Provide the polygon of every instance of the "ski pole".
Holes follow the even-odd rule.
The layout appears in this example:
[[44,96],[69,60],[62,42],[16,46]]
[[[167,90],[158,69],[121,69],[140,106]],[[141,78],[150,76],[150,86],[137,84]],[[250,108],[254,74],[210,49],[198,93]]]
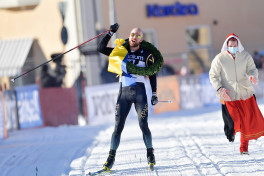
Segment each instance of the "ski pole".
[[36,67],[33,68],[28,71],[27,71],[20,75],[16,77],[11,79],[12,83],[13,82],[17,79],[23,76],[36,69],[50,62],[59,58],[65,54],[85,44],[93,40],[106,33],[110,31],[111,29],[108,30],[98,35],[93,38],[92,38],[81,44],[65,52],[58,55],[54,58],[47,61],[41,64]]
[[168,103],[172,103],[172,100],[166,100],[162,101],[157,101],[159,102]]

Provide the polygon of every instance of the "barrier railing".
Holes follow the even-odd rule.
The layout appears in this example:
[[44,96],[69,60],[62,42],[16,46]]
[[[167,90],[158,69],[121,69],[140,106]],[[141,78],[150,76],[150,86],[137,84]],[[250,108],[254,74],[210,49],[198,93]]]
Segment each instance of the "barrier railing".
[[0,92],[0,140],[7,137],[7,131],[29,128],[47,126],[72,125],[78,125],[78,106],[76,90],[75,88],[51,88],[39,89],[37,85],[30,85],[28,86],[16,87],[13,91],[11,90]]
[[[64,89],[62,88],[55,88],[39,89],[37,85],[32,85],[15,88],[15,91],[10,90],[0,92],[0,140],[5,138],[7,135],[7,131],[10,131],[19,129],[43,126],[57,126],[63,124],[78,125],[78,105],[76,92],[75,88]],[[199,75],[193,75],[181,77],[176,75],[164,77],[158,77],[158,88],[157,88],[159,100],[172,100],[172,103],[159,103],[153,108],[150,103],[151,95],[151,89],[148,82],[146,85],[150,115],[154,111],[155,113],[159,113],[184,109],[200,108],[203,107],[220,104],[219,99],[216,95],[216,92],[210,83],[208,73]],[[119,83],[114,83],[88,87],[85,88],[85,94],[88,113],[88,123],[98,123],[113,122],[114,120],[115,109],[119,88]],[[257,86],[254,86],[257,99],[263,98],[264,94],[264,70],[259,70],[259,82]],[[133,106],[130,113],[130,117],[137,116]]]
[[[208,73],[198,75],[182,76],[177,76],[175,75],[163,77],[158,77],[158,86],[157,91],[159,100],[172,100],[172,103],[158,103],[154,108],[154,112],[158,113],[188,109],[199,108],[211,106],[220,105],[219,99],[216,95],[216,90],[212,86],[210,82]],[[86,96],[88,113],[89,123],[102,123],[111,121],[112,123],[114,120],[114,116],[115,106],[118,94],[119,88],[119,83],[113,83],[92,87],[87,87],[85,93],[86,91]],[[259,73],[259,84],[255,86],[256,94],[255,94],[257,98],[262,98],[264,90],[263,91],[264,83],[264,71],[260,70]],[[148,99],[149,100],[151,99],[151,90],[150,88],[147,89]],[[149,112],[152,112],[152,107],[149,101]],[[133,106],[130,110],[134,111]],[[136,113],[133,114],[136,116]]]

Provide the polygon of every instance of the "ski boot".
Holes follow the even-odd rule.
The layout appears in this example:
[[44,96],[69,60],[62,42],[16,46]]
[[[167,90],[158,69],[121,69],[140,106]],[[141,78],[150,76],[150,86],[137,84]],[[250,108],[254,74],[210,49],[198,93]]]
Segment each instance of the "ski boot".
[[148,165],[150,166],[150,170],[154,171],[152,170],[154,170],[154,165],[157,163],[155,162],[154,149],[152,148],[148,148],[147,151],[147,155]]
[[248,151],[243,151],[239,153],[242,155],[249,155]]
[[110,171],[115,161],[116,150],[110,150],[109,155],[105,164],[104,165],[103,170],[106,171]]

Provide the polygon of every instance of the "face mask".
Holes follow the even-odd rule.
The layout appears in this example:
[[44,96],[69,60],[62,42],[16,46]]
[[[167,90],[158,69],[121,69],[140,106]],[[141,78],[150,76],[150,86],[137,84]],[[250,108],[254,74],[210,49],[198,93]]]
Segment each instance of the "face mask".
[[232,54],[234,54],[238,51],[238,47],[228,47],[228,51]]

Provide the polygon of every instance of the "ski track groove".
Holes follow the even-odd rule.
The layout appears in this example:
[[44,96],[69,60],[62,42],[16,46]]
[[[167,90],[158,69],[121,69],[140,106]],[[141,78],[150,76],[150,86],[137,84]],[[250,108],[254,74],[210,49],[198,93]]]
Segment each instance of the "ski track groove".
[[[258,171],[264,171],[264,165],[262,164],[263,165],[259,164],[264,162],[263,161],[263,159],[261,160],[260,158],[260,160],[255,158],[254,155],[249,153],[249,155],[245,155],[245,157],[247,157],[251,158],[252,161],[254,161],[254,166],[252,166],[250,167],[258,166],[258,168],[262,168],[262,169]],[[264,153],[263,148],[262,150],[263,145],[262,145],[261,141],[256,140],[252,142],[250,140],[250,145],[258,145],[260,148],[262,152],[259,153]],[[252,171],[253,171],[257,170],[253,168]],[[254,151],[251,152],[254,153]]]
[[[206,149],[200,141],[199,136],[193,135],[190,131],[185,131],[183,136],[172,135],[176,131],[167,131],[167,135],[162,135],[163,139],[159,136],[154,137],[153,141],[155,148],[156,161],[155,170],[151,171],[147,169],[146,155],[142,140],[134,136],[129,139],[121,139],[120,146],[117,153],[115,164],[113,167],[114,173],[110,174],[113,176],[120,175],[136,175],[157,176],[161,176],[167,173],[175,175],[186,175],[185,169],[192,169],[192,165],[196,170],[198,175],[233,175],[240,174],[231,171],[227,172],[225,170],[223,160],[214,160],[215,156],[210,156],[210,152],[206,152]],[[110,136],[108,128],[103,135],[105,138],[99,136],[98,140],[91,151],[85,162],[85,166],[83,169],[87,175],[89,171],[96,171],[102,169],[104,163],[108,155],[109,142]],[[173,157],[167,158],[176,166],[166,167],[162,166],[163,161],[159,160],[164,154],[170,154],[170,156],[177,156],[177,150],[181,150],[183,154],[179,158],[187,157],[189,159],[190,165],[186,164],[181,167]],[[254,173],[256,166],[258,171],[262,171],[260,163],[252,156],[250,154],[251,160],[240,158],[242,163],[248,167],[249,172]],[[236,155],[231,150],[231,152],[235,158],[242,157]],[[96,164],[90,165],[91,161],[94,161],[97,160]],[[124,147],[129,145],[132,146],[129,150]],[[166,147],[162,147],[165,141],[167,141]],[[132,170],[136,170],[134,174],[130,174]],[[259,140],[257,145],[263,145]],[[91,170],[91,166],[97,168]],[[165,169],[171,170],[166,173]],[[234,145],[228,148],[232,149]],[[223,163],[223,170],[221,167],[222,163]],[[251,166],[254,161],[255,165]],[[213,173],[209,172],[213,169]],[[161,128],[160,133],[163,132]],[[238,149],[238,146],[234,147]],[[198,159],[202,157],[204,159]],[[259,160],[263,162],[263,159]],[[125,166],[128,169],[124,169]]]
[[[121,175],[126,175],[126,173],[131,175],[131,170],[135,171],[133,175],[159,176],[158,171],[158,167],[156,166],[154,167],[154,171],[150,171],[147,163],[146,150],[142,138],[141,140],[142,134],[139,133],[140,137],[139,139],[133,135],[127,137],[131,139],[125,139],[121,140],[119,148],[117,152],[115,163],[112,169],[114,172],[110,176]],[[90,172],[95,172],[102,169],[103,165],[107,158],[108,154],[108,149],[110,144],[110,140],[112,132],[111,128],[106,130],[98,136],[97,141],[97,145],[93,146],[89,158],[88,155],[85,162],[84,173],[87,174]],[[125,146],[129,146],[130,145],[130,149],[126,149]],[[127,135],[123,131],[122,136]],[[129,143],[131,143],[132,140],[132,144]]]
[[[264,173],[264,157],[260,155],[264,150],[262,149],[264,145],[264,140],[262,139],[250,142],[249,148],[250,156],[241,156],[239,152],[240,141],[238,133],[235,142],[229,143],[224,135],[223,123],[220,115],[217,123],[211,114],[202,115],[199,120],[193,122],[198,124],[192,124],[187,118],[177,120],[177,123],[171,123],[169,119],[160,120],[155,123],[149,122],[150,129],[152,133],[153,141],[153,146],[155,150],[156,163],[154,172],[147,169],[146,149],[142,139],[142,134],[137,123],[130,123],[125,126],[117,153],[115,163],[113,167],[114,172],[108,175],[114,176],[121,175],[127,175],[162,176],[166,176],[171,175],[175,176],[186,175],[200,175],[235,176],[257,174]],[[94,172],[102,169],[108,155],[111,137],[114,126],[113,126],[101,132],[95,140],[96,145],[89,149],[90,153],[86,155],[85,163],[82,169],[82,173]],[[196,128],[191,130],[192,126]],[[251,146],[254,150],[250,150]],[[206,120],[206,123],[202,122]]]
[[[30,155],[32,153],[36,153],[34,152],[40,151],[44,148],[43,147],[39,145],[35,145],[38,146],[33,149],[35,150],[32,150],[32,148],[23,147],[22,153],[21,151],[17,152],[16,153],[11,155],[9,159],[7,159],[6,163],[3,165],[9,165],[18,166],[23,165],[23,160],[24,162],[28,158],[30,158],[30,161],[31,159],[33,164],[35,162],[32,160],[37,160],[40,158],[31,158]],[[8,169],[2,174],[7,175],[11,175],[8,173],[11,173],[13,169],[14,168],[10,168]]]
[[[191,141],[192,139],[195,145],[198,149],[200,153],[200,154],[210,161],[212,162],[209,163],[210,165],[213,164],[213,167],[217,170],[219,174],[224,175],[221,171],[221,170],[217,164],[215,164],[215,162],[207,156],[206,152],[204,152],[203,148],[202,150],[202,145],[197,142],[197,140],[200,140],[196,138],[198,137],[191,137]],[[207,165],[207,163],[200,163],[199,166],[200,170],[201,169],[200,167],[204,165]],[[208,175],[206,174],[202,173],[205,175]]]

